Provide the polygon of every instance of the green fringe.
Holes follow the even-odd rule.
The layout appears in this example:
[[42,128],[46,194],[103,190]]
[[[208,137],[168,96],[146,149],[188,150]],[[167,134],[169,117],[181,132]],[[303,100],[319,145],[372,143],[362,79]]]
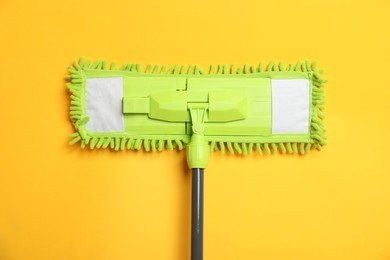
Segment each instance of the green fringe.
[[267,65],[261,63],[257,66],[247,64],[239,67],[235,65],[213,64],[207,73],[198,65],[194,64],[188,66],[184,65],[174,65],[168,69],[166,65],[152,64],[148,64],[143,72],[140,64],[125,64],[117,69],[115,61],[109,67],[106,61],[102,60],[98,60],[92,63],[90,59],[85,61],[83,57],[79,61],[75,60],[68,70],[69,74],[65,77],[70,81],[66,84],[71,94],[70,118],[77,132],[70,134],[71,139],[70,144],[74,144],[80,141],[82,149],[88,145],[90,149],[101,148],[109,148],[116,151],[121,150],[139,150],[143,148],[146,151],[161,151],[165,149],[171,150],[176,149],[182,150],[188,142],[188,138],[181,138],[173,139],[163,138],[153,139],[149,138],[109,137],[90,137],[85,129],[85,125],[89,118],[85,116],[85,110],[83,101],[85,96],[82,92],[85,82],[82,71],[86,69],[101,70],[124,71],[138,73],[173,75],[210,75],[243,74],[291,71],[308,73],[310,79],[312,84],[312,98],[310,136],[310,142],[306,143],[297,143],[293,142],[279,143],[250,143],[228,142],[220,142],[210,141],[210,147],[211,151],[215,151],[219,150],[222,154],[228,151],[232,154],[236,153],[244,155],[252,154],[255,149],[261,156],[263,153],[271,154],[271,149],[275,152],[294,154],[304,154],[310,152],[311,147],[321,150],[322,146],[326,145],[325,129],[322,121],[324,118],[322,111],[324,108],[324,91],[322,89],[327,81],[321,78],[322,70],[318,70],[316,62],[303,61],[287,65],[284,62],[276,63],[272,61]]
[[83,138],[79,131],[68,135],[73,139],[68,143],[72,145],[80,141],[81,141],[81,147],[84,148],[88,146],[90,149],[101,148],[105,149],[108,148],[112,149],[116,151],[123,150],[139,150],[143,149],[146,151],[162,151],[163,149],[167,149],[172,150],[177,149],[182,150],[188,142],[187,140],[173,139],[161,139],[139,138],[117,137],[91,137],[87,136]]
[[[251,155],[256,150],[259,155],[275,153],[279,152],[283,154],[305,154],[310,153],[310,149],[313,145],[312,143],[300,143],[296,142],[276,143],[248,143],[226,142],[210,142],[210,148],[212,152],[219,150],[222,154],[226,154],[226,149],[231,155],[236,153],[240,155]],[[318,149],[318,144],[313,144]]]

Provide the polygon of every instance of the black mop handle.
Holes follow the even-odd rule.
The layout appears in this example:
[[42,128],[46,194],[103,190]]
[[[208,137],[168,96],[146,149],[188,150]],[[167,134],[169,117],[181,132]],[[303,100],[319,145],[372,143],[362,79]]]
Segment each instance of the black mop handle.
[[204,168],[193,168],[192,171],[192,218],[191,241],[191,260],[203,260],[203,197],[204,189],[203,185],[204,181]]

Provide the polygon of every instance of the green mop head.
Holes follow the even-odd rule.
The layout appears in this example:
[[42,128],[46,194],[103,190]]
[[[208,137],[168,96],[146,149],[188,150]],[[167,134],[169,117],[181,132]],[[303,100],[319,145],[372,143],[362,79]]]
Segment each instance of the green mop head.
[[316,63],[311,64],[307,61],[287,66],[282,62],[278,64],[271,62],[265,67],[261,62],[259,66],[212,65],[208,73],[197,65],[177,65],[168,69],[166,66],[148,65],[143,72],[139,64],[125,64],[118,68],[114,62],[108,67],[105,61],[92,62],[81,59],[70,66],[67,86],[71,93],[70,117],[77,131],[70,136],[74,139],[69,143],[81,142],[81,147],[100,148],[110,148],[117,151],[126,149],[152,151],[161,151],[165,149],[182,149],[187,146],[188,153],[194,154],[200,152],[197,148],[192,149],[190,143],[203,146],[203,150],[237,153],[245,155],[256,151],[260,154],[276,151],[283,153],[308,153],[312,147],[319,149],[325,144],[324,127],[322,122],[323,116],[324,95],[322,87],[326,81],[320,78],[321,70],[316,69]]

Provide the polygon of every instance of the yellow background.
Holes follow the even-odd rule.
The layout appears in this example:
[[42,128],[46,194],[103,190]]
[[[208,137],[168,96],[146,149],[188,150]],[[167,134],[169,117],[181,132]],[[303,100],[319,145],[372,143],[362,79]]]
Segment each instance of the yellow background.
[[390,198],[389,117],[390,4],[389,0],[353,1],[330,0],[326,1],[149,1],[48,1],[21,1],[1,0],[0,5],[0,121],[0,260],[55,260],[59,259],[90,260],[110,259],[165,260],[189,260],[190,246],[190,175],[186,167],[184,152],[168,151],[162,153],[91,151],[68,145],[68,135],[73,129],[68,118],[69,96],[64,79],[67,68],[74,59],[81,56],[112,61],[168,64],[183,63],[198,63],[205,68],[212,63],[256,64],[260,61],[282,60],[293,62],[304,59],[317,60],[329,81],[326,87],[326,124],[329,144],[320,152],[314,151],[308,156],[282,155],[242,157],[213,153],[205,178],[205,221],[204,260],[307,259],[390,260]]

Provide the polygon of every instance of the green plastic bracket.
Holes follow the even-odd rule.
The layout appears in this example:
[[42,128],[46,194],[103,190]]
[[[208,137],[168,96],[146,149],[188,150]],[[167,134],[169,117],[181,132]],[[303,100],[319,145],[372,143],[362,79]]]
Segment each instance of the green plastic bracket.
[[188,108],[188,103],[201,103],[208,104],[208,113],[205,117],[204,121],[211,122],[230,122],[245,119],[247,114],[248,100],[246,95],[239,91],[233,91],[211,90],[207,92],[195,91],[185,91],[180,90],[176,91],[170,91],[153,93],[148,97],[125,97],[123,100],[123,113],[128,114],[148,114],[148,118],[171,122],[191,122],[191,117]]
[[150,99],[148,98],[132,97],[134,98],[128,98],[123,100],[123,112],[126,113],[144,113],[148,114],[150,110]]
[[248,100],[247,95],[239,91],[225,90],[210,90],[209,93],[209,107],[208,122],[227,122],[245,119],[247,115]]
[[150,96],[150,107],[149,118],[166,121],[173,122],[189,122],[190,120],[187,107],[188,99],[188,91],[169,91],[165,92],[155,93]]
[[209,107],[207,103],[189,103],[188,106],[190,113],[192,121],[192,128],[193,134],[192,134],[190,143],[186,146],[186,152],[187,162],[190,168],[206,168],[210,157],[210,147],[206,141],[204,137],[204,124],[207,111]]

